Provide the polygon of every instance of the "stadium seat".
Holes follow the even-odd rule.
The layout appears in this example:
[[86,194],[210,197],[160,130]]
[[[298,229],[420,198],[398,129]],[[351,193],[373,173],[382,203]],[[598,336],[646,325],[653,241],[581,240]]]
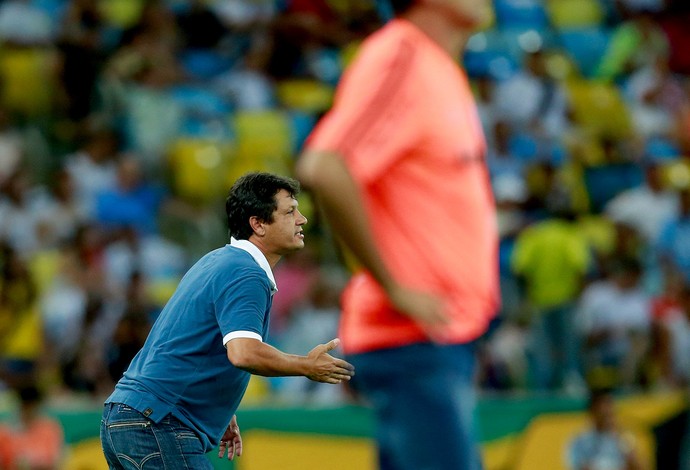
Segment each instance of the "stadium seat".
[[125,29],[134,25],[139,20],[144,4],[144,0],[99,0],[99,7],[106,23],[114,27],[121,29]]
[[298,111],[289,111],[289,117],[291,121],[292,133],[292,152],[295,156],[300,152],[306,139],[316,123],[317,119],[315,115]]
[[233,154],[232,143],[199,138],[181,137],[172,144],[168,153],[168,161],[171,172],[174,192],[181,197],[195,203],[209,202],[225,194],[227,190],[227,182],[224,175],[229,171]]
[[686,189],[690,188],[690,159],[687,158],[683,158],[678,160],[669,162],[662,164],[662,173],[665,186],[674,189]]
[[7,110],[26,116],[34,117],[48,113],[52,105],[55,88],[53,68],[56,58],[55,53],[47,49],[35,48],[4,48],[0,53],[0,69],[1,103]]
[[542,30],[548,28],[548,19],[542,0],[494,0],[496,18],[496,22],[499,28],[510,28],[533,29]]
[[673,160],[681,156],[682,152],[677,143],[668,138],[657,136],[658,137],[653,137],[648,140],[645,145],[645,153],[646,157],[655,160]]
[[305,79],[289,79],[281,81],[277,85],[277,95],[280,104],[287,108],[301,111],[309,113],[320,113],[329,109],[332,103],[334,91],[333,87],[315,80]]
[[557,80],[564,80],[573,79],[579,75],[579,70],[570,55],[562,51],[555,49],[545,50],[544,56],[546,72],[549,76]]
[[293,148],[293,133],[290,118],[286,112],[278,110],[270,110],[266,111],[242,111],[235,114],[231,119],[231,123],[236,139],[236,152],[229,172],[227,181],[232,182],[240,175],[247,171],[269,171],[284,174],[289,173]]
[[186,115],[209,117],[226,117],[232,110],[231,105],[221,97],[213,92],[209,91],[207,87],[196,86],[187,84],[173,87],[168,92],[173,100],[180,105]]
[[41,9],[49,15],[54,18],[59,18],[65,10],[67,6],[67,2],[63,0],[31,0],[31,4],[36,7]]
[[596,27],[601,25],[605,18],[605,12],[603,7],[599,0],[548,0],[546,5],[548,14],[552,25],[557,29],[566,29]]
[[566,88],[570,105],[575,123],[583,127],[589,132],[599,138],[623,138],[630,135],[632,129],[630,113],[617,87],[609,83],[583,80],[571,80],[566,83]]
[[180,60],[183,68],[192,78],[200,80],[208,80],[230,69],[236,61],[232,57],[219,53],[218,51],[206,49],[187,49],[180,54]]
[[643,173],[639,165],[632,163],[617,163],[612,164],[589,167],[585,169],[584,178],[591,207],[595,213],[601,211],[608,202],[617,195],[626,190],[641,185],[644,179]]
[[607,49],[611,35],[610,31],[603,27],[587,27],[583,28],[575,28],[563,29],[557,32],[562,46],[572,58],[577,66],[582,76],[587,77],[592,77],[604,54]]
[[496,29],[491,29],[473,34],[468,42],[463,61],[465,69],[470,77],[479,77],[488,76],[498,80],[509,78],[518,69],[521,56],[517,47],[511,45],[502,32]]

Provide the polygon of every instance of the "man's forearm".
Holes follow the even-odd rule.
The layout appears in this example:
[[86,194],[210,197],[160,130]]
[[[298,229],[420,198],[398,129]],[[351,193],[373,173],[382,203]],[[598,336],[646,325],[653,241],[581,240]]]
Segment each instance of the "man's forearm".
[[300,356],[291,354],[287,354],[266,343],[256,340],[247,340],[240,338],[227,342],[228,358],[234,366],[253,374],[269,377],[286,376],[296,376],[305,375],[307,371],[306,363],[307,359],[305,356]]
[[379,254],[375,244],[359,190],[341,158],[336,155],[314,152],[303,155],[297,167],[297,177],[307,189],[311,190],[333,230],[335,235],[352,253],[357,259],[387,291],[393,288],[395,283]]

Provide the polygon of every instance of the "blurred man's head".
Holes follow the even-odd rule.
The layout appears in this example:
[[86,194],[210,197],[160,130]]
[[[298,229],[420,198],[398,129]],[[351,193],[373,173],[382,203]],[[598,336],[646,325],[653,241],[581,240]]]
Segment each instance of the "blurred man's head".
[[610,390],[606,389],[592,390],[590,393],[588,410],[594,426],[597,431],[602,432],[611,431],[615,429],[615,413],[613,396]]
[[432,9],[441,12],[447,18],[457,25],[469,29],[473,29],[487,23],[492,16],[492,4],[491,0],[391,0],[391,5],[396,16],[403,15],[415,8],[421,8]]

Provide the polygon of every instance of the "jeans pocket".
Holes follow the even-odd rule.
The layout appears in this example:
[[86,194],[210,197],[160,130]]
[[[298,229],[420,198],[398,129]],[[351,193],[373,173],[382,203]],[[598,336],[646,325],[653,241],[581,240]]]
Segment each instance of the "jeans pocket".
[[186,425],[177,419],[178,418],[171,417],[170,424],[170,429],[175,438],[176,442],[184,454],[204,454],[204,447],[201,440],[196,432],[195,432]]
[[130,419],[111,422],[106,425],[106,431],[114,453],[120,462],[126,461],[132,463],[132,468],[145,469],[161,468],[162,461],[159,443],[153,430],[151,422],[140,416],[139,419]]

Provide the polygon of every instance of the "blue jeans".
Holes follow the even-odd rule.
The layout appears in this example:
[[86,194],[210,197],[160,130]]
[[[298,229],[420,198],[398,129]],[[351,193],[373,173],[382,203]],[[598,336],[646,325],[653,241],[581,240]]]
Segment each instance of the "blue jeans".
[[531,326],[529,342],[530,381],[535,389],[542,390],[548,390],[557,389],[566,385],[569,376],[580,376],[581,369],[578,358],[580,351],[579,341],[574,322],[574,308],[572,304],[565,304],[560,306],[542,309],[538,313]]
[[103,451],[110,469],[125,470],[165,469],[170,470],[196,470],[213,469],[212,465],[205,455],[202,443],[196,434],[172,415],[168,415],[159,423],[155,423],[145,417],[139,412],[124,404],[113,403],[105,405],[101,425],[100,435]]
[[377,420],[377,438],[380,470],[480,470],[482,466],[475,435],[474,418],[476,397],[474,387],[475,361],[475,344],[471,344],[443,346],[428,344],[420,344],[353,355],[346,358],[356,367],[356,374],[352,381],[353,388],[367,399],[374,409]]

